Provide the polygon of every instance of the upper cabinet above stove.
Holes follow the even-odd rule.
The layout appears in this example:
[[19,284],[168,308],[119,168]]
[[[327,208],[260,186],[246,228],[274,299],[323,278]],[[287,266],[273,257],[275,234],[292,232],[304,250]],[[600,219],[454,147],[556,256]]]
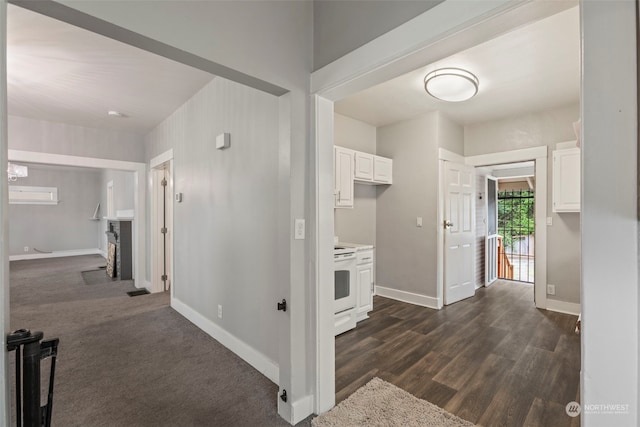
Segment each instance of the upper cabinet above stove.
[[349,149],[342,147],[334,146],[334,188],[335,208],[353,207],[354,201],[354,183],[374,185],[392,184],[392,159]]
[[357,183],[372,184],[392,184],[392,159],[387,158],[367,153],[355,151],[354,156],[355,167],[354,178]]

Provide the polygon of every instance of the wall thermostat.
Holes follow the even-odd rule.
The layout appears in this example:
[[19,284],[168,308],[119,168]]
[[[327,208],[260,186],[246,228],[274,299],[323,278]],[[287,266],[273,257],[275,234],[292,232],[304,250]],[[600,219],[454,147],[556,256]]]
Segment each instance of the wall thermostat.
[[219,149],[224,149],[229,147],[230,145],[230,134],[228,133],[222,133],[216,137],[216,148]]

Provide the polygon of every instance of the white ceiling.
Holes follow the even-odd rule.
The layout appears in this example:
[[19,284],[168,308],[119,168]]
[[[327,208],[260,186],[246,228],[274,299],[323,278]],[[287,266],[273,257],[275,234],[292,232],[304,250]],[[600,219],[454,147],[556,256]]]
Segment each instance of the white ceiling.
[[[415,117],[438,109],[462,126],[535,111],[541,111],[578,101],[580,77],[579,60],[579,12],[577,6],[558,14],[526,26],[417,70],[361,92],[335,103],[335,112],[378,126],[382,126]],[[480,81],[478,94],[469,101],[458,103],[449,103],[432,98],[424,92],[423,79],[428,72],[441,67],[463,68],[475,74]]]
[[[122,43],[12,5],[8,5],[7,53],[8,93],[8,114],[96,128],[130,131],[142,134],[147,133],[173,112],[215,76],[210,74]],[[112,118],[107,115],[108,110],[116,110],[124,114],[126,118]]]

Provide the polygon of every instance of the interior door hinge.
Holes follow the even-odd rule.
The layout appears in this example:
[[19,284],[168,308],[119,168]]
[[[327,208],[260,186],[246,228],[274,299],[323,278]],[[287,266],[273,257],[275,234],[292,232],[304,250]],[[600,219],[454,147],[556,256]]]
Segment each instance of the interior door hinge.
[[161,280],[165,282],[168,280],[168,276],[166,274],[161,276]]
[[280,397],[283,402],[287,402],[287,394],[286,389],[283,389],[282,393],[281,393]]
[[167,229],[166,227],[162,227],[160,231],[162,234],[166,234],[167,233]]
[[287,310],[287,303],[285,299],[283,299],[282,302],[278,302],[277,305],[277,309],[278,311],[282,311],[286,312]]
[[168,185],[166,184],[168,183],[166,179],[164,177],[161,182],[161,184],[163,187]]

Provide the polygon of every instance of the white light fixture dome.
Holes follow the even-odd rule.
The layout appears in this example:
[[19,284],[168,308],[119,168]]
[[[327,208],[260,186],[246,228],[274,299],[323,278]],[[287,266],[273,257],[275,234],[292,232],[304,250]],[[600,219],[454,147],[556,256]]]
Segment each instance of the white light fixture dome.
[[452,102],[459,102],[467,100],[475,96],[478,91],[479,82],[477,77],[473,74],[465,70],[456,68],[443,68],[431,72],[426,75],[424,81],[424,86],[427,93],[435,98],[445,101]]

